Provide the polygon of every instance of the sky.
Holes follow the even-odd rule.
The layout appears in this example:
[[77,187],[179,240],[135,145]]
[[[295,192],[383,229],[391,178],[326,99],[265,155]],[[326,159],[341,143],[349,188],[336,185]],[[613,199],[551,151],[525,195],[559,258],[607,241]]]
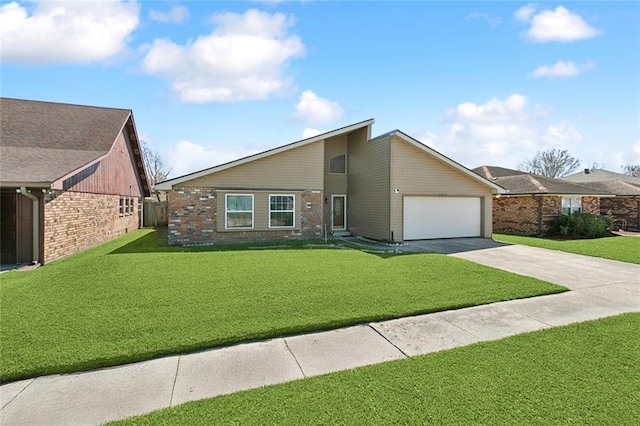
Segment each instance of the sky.
[[625,164],[640,164],[640,2],[509,2],[273,1],[223,2],[201,1],[4,1],[0,1],[1,93],[3,97],[132,109],[138,135],[171,166],[173,178],[374,117],[373,136],[398,129],[467,167],[489,165],[513,168],[543,150],[562,149],[582,161],[582,168],[596,166],[620,173]]

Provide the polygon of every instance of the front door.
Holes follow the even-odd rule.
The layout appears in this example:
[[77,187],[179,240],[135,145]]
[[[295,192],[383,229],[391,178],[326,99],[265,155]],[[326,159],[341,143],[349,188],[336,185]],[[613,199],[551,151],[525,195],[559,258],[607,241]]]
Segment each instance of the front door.
[[346,195],[332,195],[332,230],[337,231],[342,231],[346,230]]

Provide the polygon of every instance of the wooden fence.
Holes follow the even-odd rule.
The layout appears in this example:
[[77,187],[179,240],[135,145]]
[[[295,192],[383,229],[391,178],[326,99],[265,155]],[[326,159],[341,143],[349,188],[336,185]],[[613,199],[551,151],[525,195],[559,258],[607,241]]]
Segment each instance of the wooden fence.
[[168,225],[167,203],[166,201],[144,201],[143,208],[143,227],[151,227],[164,226]]

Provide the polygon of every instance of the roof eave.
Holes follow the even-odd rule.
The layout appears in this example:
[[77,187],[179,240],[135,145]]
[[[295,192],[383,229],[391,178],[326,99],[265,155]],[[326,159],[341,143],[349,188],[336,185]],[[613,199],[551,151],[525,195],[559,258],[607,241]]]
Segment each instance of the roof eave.
[[16,187],[14,188],[24,187],[35,188],[50,189],[52,186],[52,182],[36,182],[14,181],[2,181],[0,184],[0,188],[11,188]]
[[181,183],[224,170],[264,158],[299,147],[340,135],[345,133],[349,133],[374,124],[374,118],[360,122],[318,135],[258,153],[226,163],[161,182],[155,185],[155,190],[171,190],[173,186]]

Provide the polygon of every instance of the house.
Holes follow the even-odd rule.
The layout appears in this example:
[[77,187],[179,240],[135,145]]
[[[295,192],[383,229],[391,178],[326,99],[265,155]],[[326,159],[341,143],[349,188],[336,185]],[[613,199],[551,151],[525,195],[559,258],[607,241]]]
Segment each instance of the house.
[[371,127],[375,120],[367,120],[244,158],[159,183],[156,189],[168,191],[169,229],[169,244],[175,245],[299,238],[315,238],[331,235],[350,234],[378,240],[393,242],[416,239],[480,236],[490,238],[492,234],[491,203],[493,195],[503,189],[398,130],[371,139]]
[[1,249],[0,260],[2,264],[45,263],[139,228],[139,203],[149,192],[136,130],[131,110],[76,105],[5,98],[0,98],[0,110],[2,121],[0,136]]
[[550,222],[561,214],[569,214],[577,212],[584,212],[600,214],[602,202],[614,196],[610,191],[567,181],[494,166],[482,166],[471,170],[488,179],[506,189],[507,193],[496,195],[493,201],[493,228],[495,232],[531,235],[544,235],[548,230]]
[[601,200],[600,209],[600,214],[609,216],[613,218],[617,225],[624,229],[629,228],[636,229],[640,229],[640,178],[626,175],[601,169],[584,169],[583,171],[564,177],[563,180],[582,184],[615,194],[615,197]]

